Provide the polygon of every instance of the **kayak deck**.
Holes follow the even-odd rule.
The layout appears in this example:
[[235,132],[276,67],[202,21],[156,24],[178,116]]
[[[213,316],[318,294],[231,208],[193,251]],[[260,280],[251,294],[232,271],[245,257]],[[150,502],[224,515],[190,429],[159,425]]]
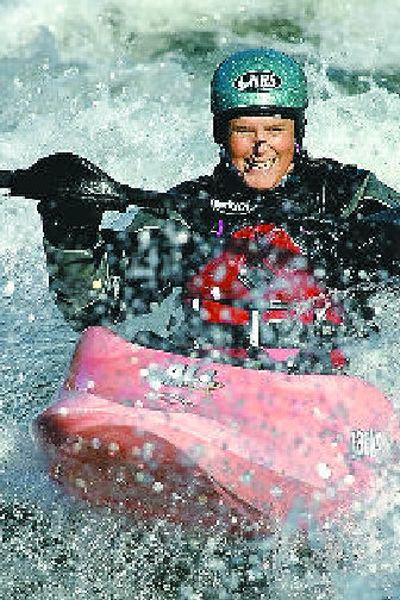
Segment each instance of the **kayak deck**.
[[96,505],[114,506],[144,519],[163,518],[188,525],[208,526],[222,523],[230,528],[246,523],[269,529],[272,521],[293,518],[303,526],[310,516],[322,521],[348,509],[374,485],[376,455],[380,453],[379,443],[360,452],[355,443],[359,432],[397,440],[399,429],[390,401],[375,388],[356,378],[332,375],[290,375],[274,372],[249,370],[132,345],[104,328],[92,327],[84,333],[77,347],[67,379],[54,405],[38,417],[36,424],[39,439],[49,459],[51,475],[70,493]]

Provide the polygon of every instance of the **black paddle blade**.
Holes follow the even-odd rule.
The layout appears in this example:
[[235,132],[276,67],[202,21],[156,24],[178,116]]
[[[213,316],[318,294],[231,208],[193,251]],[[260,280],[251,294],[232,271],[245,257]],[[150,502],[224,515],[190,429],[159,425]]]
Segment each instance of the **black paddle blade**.
[[90,161],[72,153],[63,153],[54,154],[41,158],[29,168],[13,171],[0,171],[0,187],[9,188],[11,196],[22,196],[33,199],[67,205],[75,203],[92,207],[102,211],[113,210],[124,211],[129,205],[133,205],[151,210],[158,214],[168,214],[169,210],[186,212],[188,208],[188,199],[169,192],[163,193],[135,188],[117,182],[101,169]]
[[107,174],[88,160],[71,153],[57,153],[40,159],[28,169],[16,170],[12,175],[9,184],[11,195],[21,196],[41,200],[61,199],[89,201],[105,210],[118,210],[125,209],[128,204],[134,202],[129,197],[135,195],[135,190],[119,183],[114,180]]
[[[188,213],[193,217],[194,208],[186,197],[169,192],[162,193],[135,188],[117,182],[101,169],[90,161],[72,153],[63,153],[54,154],[41,158],[29,168],[12,171],[0,171],[0,187],[9,188],[11,196],[20,196],[66,207],[71,207],[87,206],[101,211],[114,210],[124,211],[130,205],[134,205],[151,210],[160,215],[168,216],[170,210],[184,214]],[[195,208],[199,214],[195,218],[204,220],[210,209],[208,198],[196,200]]]

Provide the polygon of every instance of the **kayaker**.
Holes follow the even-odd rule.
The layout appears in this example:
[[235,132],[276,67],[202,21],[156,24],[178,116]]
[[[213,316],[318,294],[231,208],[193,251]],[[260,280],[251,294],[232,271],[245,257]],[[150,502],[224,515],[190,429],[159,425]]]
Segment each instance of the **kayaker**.
[[[216,69],[211,86],[211,106],[214,122],[214,139],[220,147],[220,161],[213,173],[178,185],[170,191],[177,195],[177,210],[140,210],[120,228],[101,228],[102,208],[89,199],[82,199],[82,207],[71,209],[67,202],[41,201],[38,207],[43,220],[45,247],[52,289],[63,314],[78,330],[92,324],[124,324],[127,337],[133,316],[149,313],[167,297],[171,298],[170,318],[162,332],[157,326],[139,341],[183,351],[231,350],[240,360],[259,355],[258,347],[312,346],[313,363],[319,362],[318,354],[329,356],[321,370],[329,370],[340,335],[362,335],[375,324],[368,300],[373,293],[399,273],[399,230],[393,215],[400,204],[400,194],[379,181],[372,172],[325,158],[312,160],[302,146],[308,101],[306,77],[300,65],[291,57],[275,50],[259,48],[233,53]],[[260,288],[276,290],[266,298]],[[308,306],[298,309],[298,305],[307,301]],[[339,303],[345,304],[344,318]],[[322,320],[315,315],[322,310]]]

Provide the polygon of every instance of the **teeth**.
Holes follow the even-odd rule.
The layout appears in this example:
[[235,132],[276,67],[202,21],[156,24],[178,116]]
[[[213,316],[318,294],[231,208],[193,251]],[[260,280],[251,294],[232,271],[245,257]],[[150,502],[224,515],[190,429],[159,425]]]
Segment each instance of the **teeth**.
[[272,159],[261,162],[249,162],[249,168],[252,169],[268,169],[272,168],[276,161],[275,159]]

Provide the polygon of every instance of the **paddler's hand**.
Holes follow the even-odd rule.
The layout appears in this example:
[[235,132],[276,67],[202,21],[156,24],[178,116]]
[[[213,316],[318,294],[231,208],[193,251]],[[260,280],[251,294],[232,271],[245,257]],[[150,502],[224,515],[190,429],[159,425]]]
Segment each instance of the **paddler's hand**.
[[[0,185],[9,188],[9,194],[39,200],[38,210],[42,217],[45,236],[51,244],[72,249],[90,247],[95,243],[102,216],[105,211],[124,211],[131,205],[152,210],[160,217],[169,218],[169,212],[188,213],[188,202],[184,197],[172,192],[162,194],[137,188],[133,188],[128,185],[119,183],[97,166],[86,159],[74,154],[60,152],[40,159],[30,167],[13,171],[0,171]],[[189,214],[192,218],[193,211],[190,207]]]
[[95,203],[86,199],[81,200],[64,198],[60,199],[48,199],[40,201],[37,208],[42,218],[44,235],[47,241],[57,247],[61,247],[70,249],[81,248],[92,248],[96,243],[99,228],[102,218],[103,211],[97,207]]

